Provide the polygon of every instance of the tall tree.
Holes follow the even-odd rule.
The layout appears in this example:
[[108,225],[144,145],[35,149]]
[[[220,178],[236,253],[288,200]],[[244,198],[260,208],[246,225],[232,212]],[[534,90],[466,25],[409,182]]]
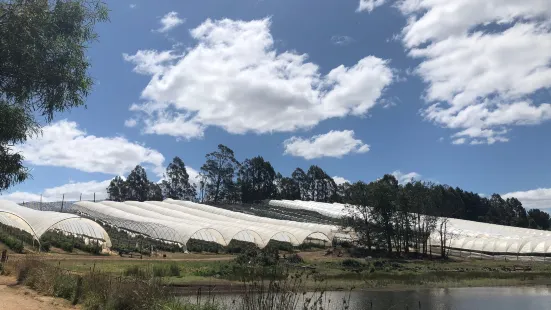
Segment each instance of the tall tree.
[[205,189],[207,198],[211,201],[217,203],[221,201],[235,200],[235,193],[237,189],[234,179],[236,171],[239,167],[239,163],[235,158],[233,150],[224,145],[220,144],[217,151],[210,153],[206,155],[206,163],[201,167],[201,171],[205,178]]
[[297,185],[299,189],[300,193],[300,199],[306,201],[313,199],[310,195],[310,183],[306,174],[301,168],[296,168],[294,172],[292,174],[292,178],[293,180]]
[[532,223],[531,228],[537,228],[547,230],[550,228],[550,215],[546,212],[543,211],[539,209],[532,209],[528,211],[528,214]]
[[301,200],[300,188],[298,183],[293,179],[288,177],[284,177],[278,172],[276,177],[277,191],[277,199],[292,200]]
[[276,175],[275,171],[270,162],[264,160],[262,157],[258,156],[251,159],[246,159],[242,164],[239,170],[238,181],[240,186],[242,202],[247,203],[273,198],[276,193],[276,185],[275,183]]
[[130,172],[126,182],[128,190],[128,200],[143,201],[148,200],[150,193],[150,188],[151,186],[145,170],[142,166],[138,165]]
[[371,200],[373,208],[373,219],[376,225],[380,227],[387,251],[391,254],[393,249],[392,244],[393,235],[395,231],[394,224],[397,208],[397,204],[396,200],[399,187],[397,179],[393,175],[387,174],[383,176],[383,178],[369,184],[370,188]]
[[115,178],[111,180],[110,184],[107,189],[108,196],[108,200],[121,202],[126,200],[128,196],[128,191],[126,182],[119,176],[116,176]]
[[182,200],[195,200],[197,195],[196,187],[190,184],[189,179],[189,175],[186,168],[184,163],[179,157],[175,157],[172,162],[168,166],[166,172],[167,181],[162,183],[164,188],[165,186],[166,197],[173,199]]
[[357,235],[359,243],[367,247],[368,251],[371,251],[373,243],[373,231],[374,227],[373,220],[373,215],[372,202],[370,199],[370,190],[369,185],[361,181],[360,181],[353,184],[349,187],[347,196],[348,198],[345,202],[349,217],[348,225],[353,228]]
[[149,182],[148,194],[147,195],[147,200],[154,201],[162,201],[163,199],[163,194],[161,186],[158,184],[153,182]]
[[24,142],[39,131],[39,124],[35,119],[35,115],[42,115],[47,122],[51,122],[55,113],[83,105],[85,98],[91,90],[93,83],[92,79],[87,73],[90,63],[85,53],[88,45],[97,38],[94,28],[95,23],[107,20],[107,8],[99,1],[68,0],[62,1],[45,1],[9,0],[0,2],[0,191],[23,181],[29,177],[29,171],[23,164],[24,156],[13,151],[10,145]]

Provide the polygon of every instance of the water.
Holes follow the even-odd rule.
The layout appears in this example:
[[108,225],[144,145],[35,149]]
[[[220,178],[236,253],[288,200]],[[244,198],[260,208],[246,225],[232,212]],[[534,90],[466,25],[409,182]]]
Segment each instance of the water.
[[[394,291],[390,290],[343,292],[327,292],[324,298],[324,309],[331,310],[342,310],[342,300],[350,298],[349,305],[349,310],[400,310],[404,309],[411,310],[492,310],[529,310],[533,309],[542,310],[551,310],[551,287],[543,287],[501,287],[467,288],[427,289]],[[222,304],[231,305],[232,301],[240,299],[238,295],[233,294],[217,295],[214,300]]]

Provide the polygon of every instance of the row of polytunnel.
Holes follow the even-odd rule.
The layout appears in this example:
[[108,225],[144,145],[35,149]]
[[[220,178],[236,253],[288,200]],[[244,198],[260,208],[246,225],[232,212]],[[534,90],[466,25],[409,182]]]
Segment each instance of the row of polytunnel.
[[[465,251],[480,252],[494,254],[506,254],[513,255],[522,254],[526,255],[533,254],[547,254],[551,253],[551,231],[538,230],[477,222],[450,218],[438,218],[439,223],[445,222],[444,239],[446,247]],[[327,203],[310,201],[288,200],[271,200],[268,205],[287,208],[312,211],[331,218],[340,218],[350,215],[354,210],[346,207],[346,205],[338,203]],[[442,241],[440,230],[436,229],[430,236],[430,240],[433,245],[439,246]]]
[[[138,202],[134,201],[118,202],[107,201],[97,202],[77,202],[66,207],[71,213],[41,211],[24,207],[9,201],[0,201],[0,223],[26,231],[37,240],[48,230],[55,230],[99,241],[107,247],[111,247],[111,241],[107,233],[99,223],[107,224],[129,232],[164,241],[186,245],[190,239],[195,239],[227,245],[233,240],[252,242],[262,249],[272,240],[287,242],[297,246],[307,242],[329,242],[336,238],[353,238],[353,235],[336,226],[274,219],[236,212],[194,202],[168,199],[162,202],[156,201]],[[454,249],[494,254],[525,255],[551,253],[551,232],[547,231],[491,224],[441,217],[439,221],[446,221],[445,246]],[[313,211],[331,218],[340,218],[350,213],[344,204],[286,200],[270,200],[269,205],[282,208]],[[433,245],[441,245],[440,231],[436,230],[430,235],[430,240]]]
[[111,241],[106,231],[99,224],[92,220],[73,214],[48,211],[40,211],[24,207],[10,201],[0,200],[0,223],[12,227],[19,229],[28,233],[39,242],[42,235],[48,231],[53,230],[60,231],[66,234],[82,237],[87,241],[94,240],[100,243],[106,247],[111,247]]
[[260,248],[264,247],[272,240],[290,243],[297,246],[307,242],[330,242],[340,228],[335,226],[271,219],[227,210],[193,202],[168,199],[162,202],[154,201],[139,202],[135,201],[117,202],[109,201],[95,202],[75,202],[71,209],[89,217],[112,225],[157,239],[184,245],[191,239],[213,242],[226,246],[233,240],[255,243]]

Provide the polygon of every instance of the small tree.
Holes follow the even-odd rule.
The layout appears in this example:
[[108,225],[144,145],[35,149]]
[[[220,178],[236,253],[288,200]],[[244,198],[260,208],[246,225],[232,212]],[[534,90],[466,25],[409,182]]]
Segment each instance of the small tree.
[[97,39],[94,29],[95,22],[107,21],[107,8],[99,1],[82,1],[78,0],[48,1],[9,0],[0,2],[0,192],[30,177],[29,170],[23,165],[23,156],[13,151],[12,145],[25,142],[28,138],[38,133],[40,127],[34,116],[40,115],[44,117],[47,124],[53,120],[54,113],[84,105],[86,97],[92,89],[93,81],[87,73],[90,64],[85,52],[89,43]]
[[206,155],[206,163],[201,167],[201,171],[205,179],[205,183],[204,183],[206,194],[205,196],[210,200],[216,203],[220,201],[224,201],[230,199],[235,199],[237,187],[235,185],[234,176],[240,164],[235,158],[234,153],[231,149],[224,145],[220,144],[217,151],[210,153]]
[[137,165],[131,172],[128,177],[126,182],[128,190],[128,200],[142,201],[146,201],[148,199],[150,192],[150,183],[147,177],[145,169],[141,166]]
[[107,189],[108,196],[108,200],[121,202],[126,200],[128,196],[128,190],[126,182],[119,176],[116,176],[115,178],[111,180],[110,184]]

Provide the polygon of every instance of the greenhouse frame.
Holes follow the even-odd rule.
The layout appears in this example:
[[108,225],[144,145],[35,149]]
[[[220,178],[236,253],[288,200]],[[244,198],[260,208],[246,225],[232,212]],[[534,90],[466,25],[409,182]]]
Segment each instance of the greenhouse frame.
[[102,243],[100,244],[108,249],[112,246],[111,241],[106,231],[99,224],[92,220],[73,214],[48,211],[40,211],[24,207],[10,201],[0,200],[0,223],[12,227],[19,229],[28,233],[40,244],[40,238],[48,231],[56,230],[67,234],[82,237],[88,241],[92,239]]
[[324,244],[329,243],[339,228],[335,226],[270,219],[226,210],[193,202],[168,199],[162,202],[156,201],[139,202],[135,201],[118,202],[104,201],[95,203],[86,201],[76,202],[69,208],[73,211],[102,222],[159,240],[177,243],[184,246],[192,239],[216,243],[226,247],[232,240],[236,240],[254,243],[260,248],[264,247],[272,240],[289,243],[295,246],[308,242],[320,242]]
[[[512,256],[523,255],[534,255],[538,256],[551,254],[551,231],[524,228],[492,224],[451,218],[440,217],[437,221],[440,223],[445,222],[446,228],[444,232],[446,248],[462,251],[493,255],[508,255]],[[313,211],[332,218],[340,218],[354,214],[354,210],[347,209],[346,205],[338,203],[327,203],[310,201],[290,200],[271,200],[268,204],[274,206],[292,209]],[[429,240],[432,245],[440,246],[441,240],[440,232],[438,229],[430,235]]]

